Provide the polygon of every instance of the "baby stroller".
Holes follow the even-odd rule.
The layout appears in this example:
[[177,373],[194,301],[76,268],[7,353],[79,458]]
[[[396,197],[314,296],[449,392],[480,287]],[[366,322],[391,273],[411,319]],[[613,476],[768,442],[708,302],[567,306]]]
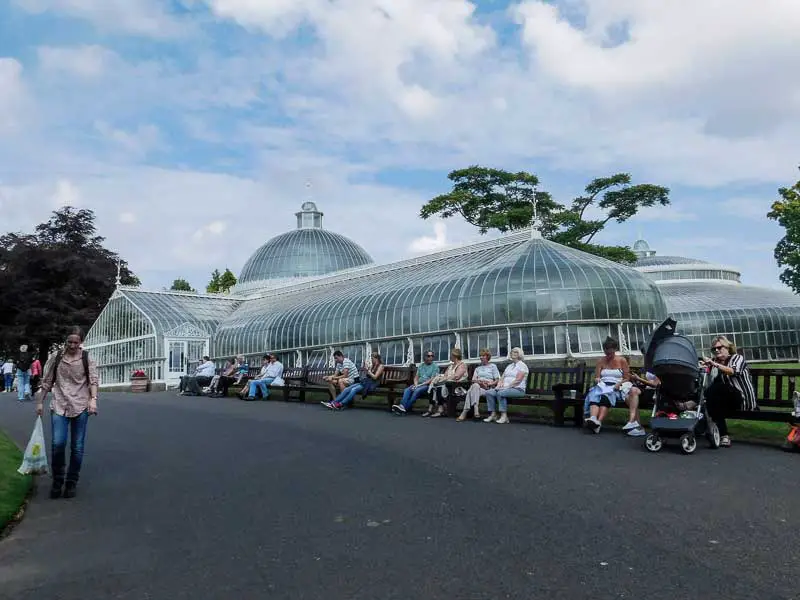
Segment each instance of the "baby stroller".
[[676,320],[668,319],[652,334],[645,355],[645,368],[656,375],[661,382],[655,393],[654,406],[650,426],[652,431],[645,438],[645,448],[652,452],[659,452],[663,446],[663,440],[667,438],[679,438],[681,450],[686,454],[691,454],[697,449],[697,437],[705,435],[712,449],[720,448],[720,435],[717,426],[709,417],[704,396],[706,380],[706,370],[700,368],[697,352],[691,341],[675,333]]

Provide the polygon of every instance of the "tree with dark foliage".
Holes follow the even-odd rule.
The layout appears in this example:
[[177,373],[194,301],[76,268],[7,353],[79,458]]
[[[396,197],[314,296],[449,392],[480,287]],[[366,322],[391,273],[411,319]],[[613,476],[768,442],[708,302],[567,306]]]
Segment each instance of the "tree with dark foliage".
[[[624,223],[643,208],[670,204],[668,188],[650,184],[632,184],[630,175],[625,173],[594,179],[586,186],[584,195],[574,199],[568,207],[554,201],[549,193],[538,189],[539,181],[535,174],[524,172],[514,173],[498,169],[474,166],[452,172],[447,176],[453,183],[453,189],[428,201],[421,209],[420,216],[425,219],[435,216],[447,218],[457,215],[478,228],[482,234],[492,229],[504,232],[527,228],[531,225],[535,203],[539,230],[544,238],[618,262],[635,262],[636,256],[627,246],[605,246],[592,241],[610,222]],[[590,212],[599,213],[594,219],[589,217]]]
[[137,286],[141,283],[117,254],[102,246],[106,238],[96,235],[94,211],[65,207],[54,212],[48,221],[37,226],[34,234],[8,233],[0,237],[0,351],[11,354],[22,342],[36,347],[43,359],[56,343],[62,341],[70,328],[78,326],[87,331],[100,313],[114,290],[119,259],[121,284]]
[[780,280],[796,293],[800,294],[800,179],[791,187],[785,187],[779,188],[778,192],[781,198],[773,203],[767,217],[775,221],[784,229],[785,235],[780,239],[775,248],[774,255],[779,267],[781,267]]

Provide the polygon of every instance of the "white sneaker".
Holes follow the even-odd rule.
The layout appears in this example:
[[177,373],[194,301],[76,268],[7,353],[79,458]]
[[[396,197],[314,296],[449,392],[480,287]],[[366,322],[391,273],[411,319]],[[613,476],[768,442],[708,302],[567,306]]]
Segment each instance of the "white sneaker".
[[483,422],[487,423],[491,423],[497,421],[497,416],[494,414],[490,414],[488,417],[483,420]]
[[627,432],[627,435],[631,437],[641,437],[646,435],[646,431],[643,427],[639,426],[638,428],[632,429]]
[[401,405],[393,405],[392,407],[392,411],[396,413],[403,414],[407,412],[405,408]]
[[629,422],[623,427],[623,431],[627,431],[634,430],[641,427],[640,423],[637,421],[632,421],[634,422]]
[[508,415],[503,415],[495,422],[498,424],[507,424],[510,422],[507,416]]

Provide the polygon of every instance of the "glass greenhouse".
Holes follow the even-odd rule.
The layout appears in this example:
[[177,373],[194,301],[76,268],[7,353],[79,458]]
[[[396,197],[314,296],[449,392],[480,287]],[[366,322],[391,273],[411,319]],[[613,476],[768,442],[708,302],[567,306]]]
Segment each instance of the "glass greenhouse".
[[800,300],[791,293],[741,286],[736,270],[682,257],[657,257],[641,239],[635,247],[641,259],[634,269],[548,241],[528,230],[492,240],[385,265],[376,265],[360,245],[322,228],[322,214],[313,203],[306,203],[297,215],[297,229],[268,241],[247,261],[238,285],[227,295],[218,295],[118,288],[87,336],[86,347],[98,361],[103,385],[125,385],[134,369],[145,369],[153,380],[172,385],[206,353],[219,360],[241,353],[254,360],[265,351],[276,351],[285,365],[330,364],[335,349],[341,349],[358,364],[377,349],[388,364],[418,363],[424,350],[432,349],[440,361],[447,360],[450,348],[459,346],[467,359],[476,360],[483,347],[500,359],[505,359],[513,346],[519,346],[533,360],[599,356],[606,335],[619,338],[623,352],[638,352],[654,327],[670,313],[678,319],[680,329],[704,349],[715,333],[725,333],[746,349],[749,359],[797,358]]
[[743,350],[747,359],[757,361],[797,360],[800,356],[800,297],[788,291],[740,285],[740,274],[736,269],[695,259],[672,256],[657,256],[645,240],[638,240],[633,248],[639,257],[635,268],[657,282],[671,316],[676,319],[679,332],[692,339],[699,351],[707,354],[713,337],[724,334]]

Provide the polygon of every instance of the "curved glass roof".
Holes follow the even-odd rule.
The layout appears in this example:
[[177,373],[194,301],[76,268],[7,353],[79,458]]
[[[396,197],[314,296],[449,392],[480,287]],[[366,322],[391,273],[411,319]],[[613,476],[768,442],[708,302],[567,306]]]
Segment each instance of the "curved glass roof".
[[785,307],[800,308],[800,297],[788,291],[742,285],[734,285],[709,281],[696,283],[663,283],[659,286],[670,312],[681,312],[707,310],[756,309],[768,307]]
[[247,301],[219,326],[215,347],[217,354],[258,352],[266,348],[278,350],[323,346],[507,324],[641,321],[655,324],[666,315],[666,307],[655,283],[634,269],[542,239],[533,239],[526,233],[421,258],[293,285]]
[[712,264],[707,261],[691,258],[676,256],[647,256],[638,258],[635,264],[636,267],[665,266],[672,265],[683,265],[706,264]]
[[374,263],[372,259],[362,247],[342,235],[321,229],[313,228],[304,228],[280,235],[268,241],[253,254],[243,267],[238,283],[243,284],[267,280],[318,276]]
[[215,331],[219,322],[232,313],[240,302],[225,296],[218,297],[186,293],[160,291],[148,291],[126,288],[120,288],[119,294],[145,313],[152,321],[156,328],[155,333],[159,335],[184,325],[188,324],[210,335]]

